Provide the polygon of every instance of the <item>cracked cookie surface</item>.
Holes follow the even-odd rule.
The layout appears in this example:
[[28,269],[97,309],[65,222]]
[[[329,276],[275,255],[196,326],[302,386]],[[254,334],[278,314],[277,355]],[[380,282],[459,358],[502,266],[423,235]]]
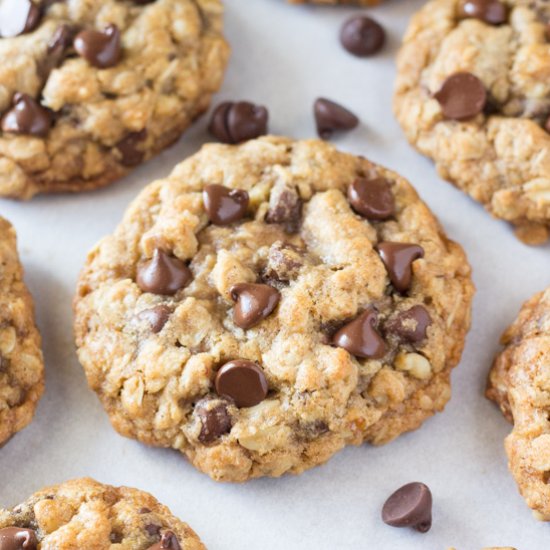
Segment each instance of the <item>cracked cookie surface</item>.
[[[191,528],[173,515],[167,507],[161,504],[150,494],[133,488],[104,485],[88,478],[81,478],[40,490],[24,502],[11,509],[0,509],[0,542],[6,544],[5,548],[24,548],[30,550],[66,550],[78,548],[93,550],[108,550],[112,549],[129,550],[206,550],[204,546]],[[22,540],[26,540],[26,546],[20,546]]]
[[501,340],[504,350],[496,356],[489,378],[487,396],[498,404],[506,418],[514,424],[513,432],[505,438],[505,446],[511,471],[522,495],[538,519],[550,521],[550,289],[535,295],[523,305],[518,317],[504,333]]
[[4,61],[0,69],[0,195],[27,199],[40,192],[79,191],[101,187],[125,175],[130,169],[176,141],[193,120],[208,108],[211,96],[220,86],[228,56],[228,48],[222,36],[222,7],[219,0],[155,0],[146,2],[134,0],[65,0],[49,1],[9,0],[2,3],[0,19],[0,56]]
[[460,358],[470,318],[470,304],[473,291],[468,262],[460,246],[447,239],[438,222],[407,181],[396,174],[359,157],[346,154],[321,141],[296,141],[270,136],[237,146],[209,145],[177,166],[168,178],[150,184],[130,206],[115,233],[99,242],[89,255],[79,281],[75,303],[75,327],[79,358],[116,430],[148,444],[178,449],[198,468],[218,480],[235,481],[300,472],[324,462],[347,444],[385,443],[420,424],[445,405],[450,396],[449,374]]
[[44,388],[44,374],[40,335],[35,325],[33,301],[23,281],[23,269],[19,260],[16,245],[16,234],[11,224],[0,217],[0,446],[12,436],[30,423]]
[[[439,174],[480,202],[494,216],[507,221],[515,227],[517,237],[529,244],[538,244],[547,240],[550,234],[550,88],[548,76],[550,69],[550,43],[548,37],[550,14],[547,3],[522,0],[491,1],[431,0],[412,18],[398,57],[398,72],[394,102],[395,113],[409,141],[421,152],[434,160]],[[467,81],[448,80],[454,75],[465,73],[474,77]]]

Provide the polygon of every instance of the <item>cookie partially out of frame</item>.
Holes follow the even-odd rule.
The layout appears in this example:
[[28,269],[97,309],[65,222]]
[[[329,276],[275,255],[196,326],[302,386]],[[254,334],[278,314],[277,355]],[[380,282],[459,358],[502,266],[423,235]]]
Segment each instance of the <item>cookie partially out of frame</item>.
[[97,393],[117,431],[151,445],[176,448],[198,468],[218,480],[242,481],[254,477],[299,473],[326,460],[347,444],[384,443],[418,426],[436,411],[442,410],[450,396],[449,373],[459,360],[469,324],[472,289],[469,265],[460,246],[449,240],[428,208],[404,178],[365,159],[340,152],[324,142],[267,137],[238,146],[209,145],[176,167],[170,177],[150,184],[130,206],[117,230],[91,250],[80,278],[75,303],[78,354],[92,389]]
[[222,36],[222,6],[220,0],[40,0],[5,0],[0,7],[0,171],[0,195],[26,199],[39,192],[82,191],[103,186],[125,175],[131,169],[174,142],[198,115],[207,109],[212,95],[220,86],[228,55],[228,48]]
[[167,507],[161,504],[151,495],[138,489],[105,485],[85,477],[40,490],[24,502],[11,509],[0,509],[0,548],[34,550],[43,549],[73,549],[108,550],[115,548],[138,550],[206,550],[204,546],[191,528],[173,515]]
[[25,427],[31,422],[38,402],[44,390],[44,370],[40,336],[35,324],[33,301],[23,281],[23,270],[18,257],[16,245],[16,233],[10,223],[0,217],[0,446],[16,433]]
[[490,374],[487,392],[487,396],[498,404],[506,418],[514,424],[513,432],[504,441],[511,471],[524,498],[538,519],[550,521],[550,288],[545,291],[535,295],[523,305],[518,317],[504,333],[501,340],[504,348],[496,357]]
[[550,81],[547,76],[550,66],[550,44],[548,30],[550,11],[548,2],[461,0],[430,0],[413,16],[398,57],[398,73],[394,105],[396,115],[409,141],[422,153],[433,159],[440,175],[481,203],[493,216],[507,221],[514,226],[518,238],[531,245],[546,242],[550,233]]

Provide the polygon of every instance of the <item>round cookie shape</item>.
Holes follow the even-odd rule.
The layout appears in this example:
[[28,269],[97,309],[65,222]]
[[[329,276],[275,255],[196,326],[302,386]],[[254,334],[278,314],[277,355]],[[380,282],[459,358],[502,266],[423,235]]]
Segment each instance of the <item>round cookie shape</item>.
[[15,231],[7,220],[0,218],[0,447],[12,436],[30,423],[34,414],[37,404],[44,390],[44,370],[40,336],[35,324],[33,300],[23,281],[23,269],[18,257]]
[[[420,424],[445,405],[450,395],[449,374],[459,360],[469,324],[472,287],[469,266],[461,247],[447,239],[435,218],[405,179],[365,159],[343,153],[321,140],[295,141],[281,137],[265,137],[237,146],[211,144],[177,166],[169,178],[151,184],[132,203],[117,230],[91,250],[79,281],[75,302],[75,325],[78,353],[92,389],[97,393],[118,432],[146,443],[178,449],[198,468],[218,480],[242,481],[255,477],[298,473],[322,463],[347,444],[385,443]],[[139,267],[150,260],[160,248],[190,269],[192,281],[171,295],[143,290],[137,280]],[[220,226],[204,198],[205,188],[221,185],[226,196],[247,194],[247,206],[234,221]],[[349,189],[358,181],[375,183],[357,198]],[[396,259],[394,246],[413,251]],[[393,253],[381,258],[388,242]]]
[[505,440],[505,447],[509,463],[509,467],[518,485],[519,490],[538,520],[550,521],[550,420],[550,401],[548,389],[550,382],[550,287],[544,291],[535,295],[524,304],[517,318],[502,336],[501,341],[504,348],[495,358],[488,380],[487,397],[499,405],[504,415],[514,426],[512,431]]
[[544,69],[550,66],[550,43],[548,31],[550,11],[544,2],[526,2],[522,0],[430,0],[412,18],[397,60],[398,72],[394,100],[395,114],[411,144],[434,161],[439,174],[482,204],[492,216],[510,222],[519,240],[532,245],[544,243],[550,236],[550,87]]
[[27,200],[37,193],[58,192],[74,192],[95,189],[115,181],[177,140],[189,125],[208,108],[212,94],[220,88],[230,49],[222,36],[222,4],[220,0],[152,0],[147,2],[136,0],[75,0],[39,1],[7,0],[0,5],[0,55],[4,61],[0,69],[0,195]]
[[0,509],[0,548],[35,550],[39,548],[87,548],[97,550],[110,550],[114,545],[135,550],[206,550],[196,533],[185,523],[174,516],[167,507],[158,502],[151,494],[132,488],[105,485],[88,478],[81,478],[42,489],[17,506],[11,509]]

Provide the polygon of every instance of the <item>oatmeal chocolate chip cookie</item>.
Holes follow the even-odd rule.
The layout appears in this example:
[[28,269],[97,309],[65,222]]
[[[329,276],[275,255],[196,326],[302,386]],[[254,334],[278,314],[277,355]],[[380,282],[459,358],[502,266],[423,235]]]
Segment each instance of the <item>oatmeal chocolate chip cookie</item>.
[[505,332],[501,339],[504,349],[495,359],[489,378],[487,396],[498,404],[506,418],[514,424],[513,432],[504,440],[510,468],[516,480],[520,491],[537,518],[546,521],[550,521],[550,288],[536,295],[524,304],[517,319]]
[[413,17],[398,57],[398,73],[394,106],[396,115],[410,141],[419,151],[433,159],[440,174],[483,204],[493,216],[506,220],[515,226],[517,236],[526,243],[538,244],[547,240],[550,234],[550,81],[547,74],[550,70],[550,11],[548,2],[519,0],[431,0]]
[[23,281],[23,270],[18,257],[16,246],[16,233],[9,222],[0,217],[0,446],[16,433],[28,425],[32,419],[39,399],[43,393],[44,383],[43,361],[40,336],[35,325],[32,299]]
[[82,478],[46,488],[32,495],[28,500],[12,509],[0,509],[0,550],[72,549],[107,550],[114,548],[125,548],[133,550],[205,550],[204,546],[191,528],[173,515],[167,507],[161,504],[151,494],[131,488],[105,485],[88,478]]
[[125,175],[129,170],[173,143],[194,120],[208,108],[211,96],[220,86],[228,55],[228,48],[222,36],[222,8],[220,0],[55,0],[4,0],[0,5],[0,56],[3,61],[0,67],[0,195],[27,199],[40,192],[79,191],[101,187]]
[[169,178],[150,184],[131,205],[118,229],[92,249],[80,278],[75,303],[78,354],[91,386],[98,394],[117,431],[151,445],[176,448],[198,468],[218,480],[242,481],[254,477],[298,473],[325,461],[346,444],[385,443],[420,424],[445,405],[450,395],[449,374],[459,360],[469,322],[472,288],[469,265],[460,246],[448,240],[432,214],[405,179],[364,159],[339,152],[325,142],[266,137],[237,146],[209,145],[176,167]]

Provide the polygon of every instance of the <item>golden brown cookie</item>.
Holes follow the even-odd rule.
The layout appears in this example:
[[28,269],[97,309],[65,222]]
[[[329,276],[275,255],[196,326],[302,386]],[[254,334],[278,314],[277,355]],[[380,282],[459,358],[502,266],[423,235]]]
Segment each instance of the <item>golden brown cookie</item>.
[[3,61],[0,67],[0,195],[26,199],[40,192],[80,191],[103,186],[125,175],[133,167],[148,159],[177,140],[184,130],[208,107],[211,96],[220,86],[228,56],[228,48],[222,36],[222,6],[220,0],[96,0],[47,1],[6,0],[0,4],[0,56]]
[[504,441],[511,471],[515,478],[521,493],[538,519],[550,521],[550,288],[545,291],[535,295],[523,305],[518,317],[503,335],[501,341],[505,349],[496,356],[489,378],[487,396],[498,404],[506,418],[514,424],[513,432]]
[[197,467],[218,480],[242,481],[254,477],[299,473],[326,460],[347,444],[385,443],[420,424],[445,405],[450,396],[449,373],[459,360],[470,321],[470,303],[473,292],[468,262],[460,246],[449,240],[430,211],[405,179],[365,159],[346,154],[319,140],[298,141],[268,136],[239,146],[209,145],[176,167],[168,178],[150,184],[130,206],[117,230],[91,250],[80,278],[75,303],[78,354],[92,388],[98,394],[117,431],[152,445],[177,448]]

